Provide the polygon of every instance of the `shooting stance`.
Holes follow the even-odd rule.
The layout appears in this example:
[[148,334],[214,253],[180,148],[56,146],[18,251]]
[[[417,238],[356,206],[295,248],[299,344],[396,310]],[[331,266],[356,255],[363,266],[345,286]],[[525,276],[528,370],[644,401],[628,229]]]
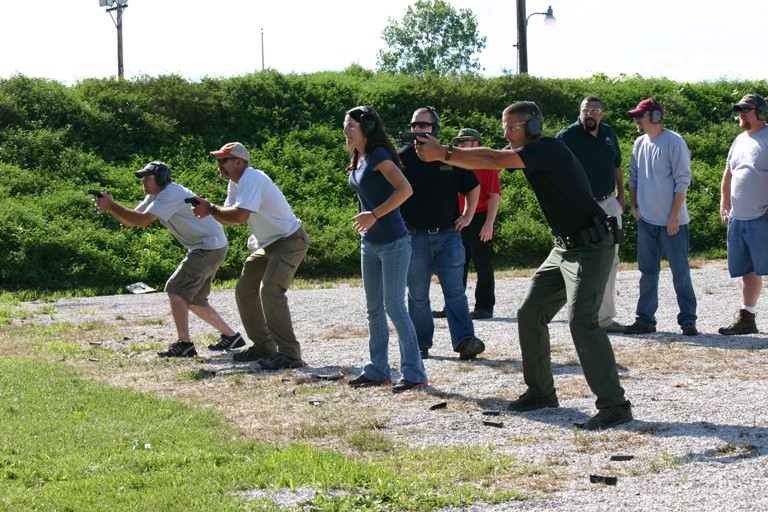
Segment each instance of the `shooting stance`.
[[158,219],[187,250],[187,254],[165,285],[165,290],[168,294],[178,338],[169,348],[158,352],[159,357],[195,357],[197,353],[189,332],[189,310],[221,333],[220,341],[207,347],[212,350],[222,350],[242,347],[245,343],[240,334],[234,331],[208,302],[212,280],[227,254],[227,240],[221,225],[210,218],[198,218],[194,214],[188,201],[196,196],[192,191],[172,181],[171,170],[164,162],[154,161],[134,173],[141,178],[146,197],[134,210],[117,203],[107,191],[91,191],[97,208],[111,213],[124,225],[130,227],[146,227]]
[[502,127],[511,149],[500,150],[443,146],[432,136],[420,137],[415,153],[425,161],[441,160],[466,169],[489,168],[522,169],[540,204],[555,238],[555,244],[546,260],[537,270],[517,314],[526,392],[508,405],[510,410],[520,412],[559,406],[552,373],[548,324],[560,309],[567,304],[569,327],[587,383],[596,397],[597,414],[579,427],[589,430],[609,428],[632,420],[631,405],[625,398],[619,379],[614,353],[606,332],[598,323],[598,312],[614,256],[613,222],[595,201],[582,166],[561,140],[542,136],[543,117],[535,103],[524,101],[508,106],[502,114]]

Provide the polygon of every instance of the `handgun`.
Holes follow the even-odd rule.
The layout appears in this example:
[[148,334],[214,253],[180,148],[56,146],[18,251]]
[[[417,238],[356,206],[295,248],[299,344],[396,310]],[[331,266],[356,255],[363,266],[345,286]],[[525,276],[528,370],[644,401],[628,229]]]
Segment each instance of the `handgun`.
[[191,206],[196,206],[200,205],[200,201],[198,200],[194,197],[189,197],[184,199],[184,202],[193,205]]
[[87,192],[97,198],[101,198],[104,196],[103,195],[100,190],[94,189],[88,189]]
[[428,135],[433,135],[429,132],[399,132],[399,140],[401,147],[413,145],[418,144],[416,137],[424,137]]

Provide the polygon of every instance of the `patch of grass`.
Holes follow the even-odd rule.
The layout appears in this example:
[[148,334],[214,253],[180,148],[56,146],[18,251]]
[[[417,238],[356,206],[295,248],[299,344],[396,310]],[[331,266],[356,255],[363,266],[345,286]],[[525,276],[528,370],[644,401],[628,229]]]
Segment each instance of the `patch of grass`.
[[521,466],[510,456],[477,447],[394,451],[386,438],[374,432],[354,438],[361,449],[377,453],[376,459],[359,458],[299,443],[278,447],[253,440],[233,441],[231,425],[226,427],[214,411],[151,395],[84,381],[73,371],[61,365],[11,357],[0,358],[0,462],[0,507],[9,510],[102,510],[227,511],[251,508],[237,490],[260,488],[289,489],[308,487],[326,491],[336,489],[351,491],[348,495],[314,499],[318,510],[428,510],[448,506],[461,506],[481,500],[492,504],[524,497],[514,490],[516,480],[532,470]]
[[348,435],[348,440],[350,445],[361,451],[372,452],[390,452],[395,449],[395,444],[382,432],[374,430],[362,430]]

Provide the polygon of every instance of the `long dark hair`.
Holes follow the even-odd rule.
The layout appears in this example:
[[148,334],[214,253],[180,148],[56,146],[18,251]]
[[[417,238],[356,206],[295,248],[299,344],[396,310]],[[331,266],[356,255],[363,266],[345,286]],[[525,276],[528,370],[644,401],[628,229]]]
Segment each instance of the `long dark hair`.
[[[361,105],[348,110],[346,113],[352,119],[360,124],[360,128],[363,134],[366,138],[365,149],[365,154],[370,155],[376,147],[383,147],[387,150],[395,164],[402,170],[402,166],[397,151],[381,119],[376,111],[371,106]],[[346,170],[352,171],[358,168],[359,153],[356,148],[350,148],[350,163]]]

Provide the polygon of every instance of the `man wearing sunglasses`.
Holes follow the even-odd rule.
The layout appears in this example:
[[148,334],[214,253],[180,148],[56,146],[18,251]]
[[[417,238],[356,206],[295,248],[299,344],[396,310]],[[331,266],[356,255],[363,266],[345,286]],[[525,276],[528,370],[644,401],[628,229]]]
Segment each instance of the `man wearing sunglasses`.
[[[432,274],[436,273],[440,281],[453,350],[464,360],[473,359],[485,350],[485,344],[475,336],[463,282],[465,255],[460,232],[471,223],[479,197],[479,183],[473,171],[454,167],[450,163],[424,162],[416,156],[415,145],[409,145],[398,150],[403,167],[403,173],[411,185],[414,194],[399,207],[410,235],[412,251],[407,281],[409,314],[416,330],[422,358],[427,358],[433,345],[434,325],[429,296]],[[423,107],[414,111],[410,125],[412,131],[438,135],[440,127],[438,112],[432,107]],[[465,209],[459,212],[458,193],[466,195]]]
[[298,368],[304,365],[301,356],[301,347],[295,336],[286,294],[296,272],[308,249],[310,240],[281,191],[264,172],[250,166],[250,153],[240,142],[232,142],[211,153],[217,160],[220,176],[229,180],[224,206],[215,205],[205,198],[196,197],[200,204],[193,209],[201,218],[210,215],[224,225],[248,224],[252,233],[248,240],[248,246],[253,252],[245,261],[235,292],[238,309],[244,328],[253,345],[245,351],[233,355],[235,361],[255,361],[264,369]]
[[738,113],[739,124],[743,131],[733,142],[728,154],[721,186],[721,220],[727,227],[728,268],[731,277],[742,277],[742,304],[735,321],[731,325],[719,329],[719,333],[725,335],[758,334],[756,323],[756,307],[762,288],[762,276],[768,275],[768,251],[765,244],[768,239],[768,130],[766,124],[768,117],[768,106],[765,99],[757,93],[746,94],[738,103],[732,105],[732,110]]
[[[603,122],[603,104],[597,96],[586,96],[581,103],[579,119],[556,134],[557,138],[563,141],[574,154],[583,167],[589,181],[594,199],[606,213],[616,219],[618,228],[622,227],[622,217],[625,207],[625,195],[621,153],[616,135],[612,127]],[[617,313],[615,304],[616,290],[616,279],[619,262],[619,245],[616,244],[613,264],[606,287],[598,317],[598,323],[610,333],[622,333],[625,326],[613,320]]]

